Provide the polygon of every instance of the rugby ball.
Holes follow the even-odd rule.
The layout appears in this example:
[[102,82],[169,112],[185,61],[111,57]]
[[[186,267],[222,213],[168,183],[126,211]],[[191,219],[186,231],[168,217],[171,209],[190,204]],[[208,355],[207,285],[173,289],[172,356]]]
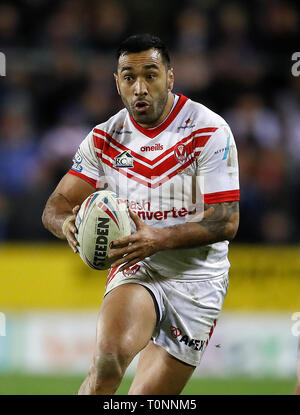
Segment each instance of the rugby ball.
[[131,234],[130,218],[126,203],[120,199],[114,192],[106,191],[98,191],[90,195],[84,200],[76,217],[75,225],[77,229],[76,237],[78,242],[78,251],[81,258],[85,264],[94,269],[99,270],[107,270],[117,258],[109,259],[108,256],[111,242],[117,239]]

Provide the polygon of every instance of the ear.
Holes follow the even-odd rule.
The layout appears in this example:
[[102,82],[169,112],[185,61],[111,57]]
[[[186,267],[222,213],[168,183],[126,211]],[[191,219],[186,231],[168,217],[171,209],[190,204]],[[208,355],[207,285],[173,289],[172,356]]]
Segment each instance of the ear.
[[171,69],[168,69],[167,79],[168,89],[170,91],[172,91],[174,84],[174,73],[173,68],[169,68]]
[[118,76],[115,72],[114,75],[114,77],[116,85],[117,90],[119,95],[120,95],[119,80]]

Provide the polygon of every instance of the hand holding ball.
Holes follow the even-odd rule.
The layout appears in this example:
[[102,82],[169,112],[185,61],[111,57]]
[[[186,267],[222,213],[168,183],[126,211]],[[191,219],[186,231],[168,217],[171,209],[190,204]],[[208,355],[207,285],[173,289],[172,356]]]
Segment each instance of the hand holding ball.
[[126,203],[117,197],[115,193],[108,191],[98,191],[86,197],[80,208],[76,218],[75,225],[78,231],[76,235],[78,243],[78,251],[81,258],[89,267],[99,270],[104,270],[109,268],[116,259],[109,259],[108,255],[110,251],[110,245],[112,241],[131,234],[131,230],[130,219]]

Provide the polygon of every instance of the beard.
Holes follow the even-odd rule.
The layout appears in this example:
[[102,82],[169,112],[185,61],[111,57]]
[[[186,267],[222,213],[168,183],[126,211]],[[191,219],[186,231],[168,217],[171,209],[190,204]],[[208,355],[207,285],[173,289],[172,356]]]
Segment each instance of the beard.
[[140,112],[135,109],[135,105],[130,103],[125,97],[121,95],[121,98],[125,107],[136,122],[140,124],[155,125],[161,117],[164,111],[168,98],[168,88],[161,93],[159,97],[155,100],[149,101],[146,96],[145,99],[149,104],[149,107],[144,111]]

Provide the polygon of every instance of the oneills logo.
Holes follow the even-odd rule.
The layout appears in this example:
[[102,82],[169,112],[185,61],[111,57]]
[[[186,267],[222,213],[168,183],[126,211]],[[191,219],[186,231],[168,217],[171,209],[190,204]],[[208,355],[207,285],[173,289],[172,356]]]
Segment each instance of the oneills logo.
[[163,145],[162,145],[159,143],[156,144],[152,146],[144,146],[139,149],[144,152],[147,151],[152,151],[163,150]]

